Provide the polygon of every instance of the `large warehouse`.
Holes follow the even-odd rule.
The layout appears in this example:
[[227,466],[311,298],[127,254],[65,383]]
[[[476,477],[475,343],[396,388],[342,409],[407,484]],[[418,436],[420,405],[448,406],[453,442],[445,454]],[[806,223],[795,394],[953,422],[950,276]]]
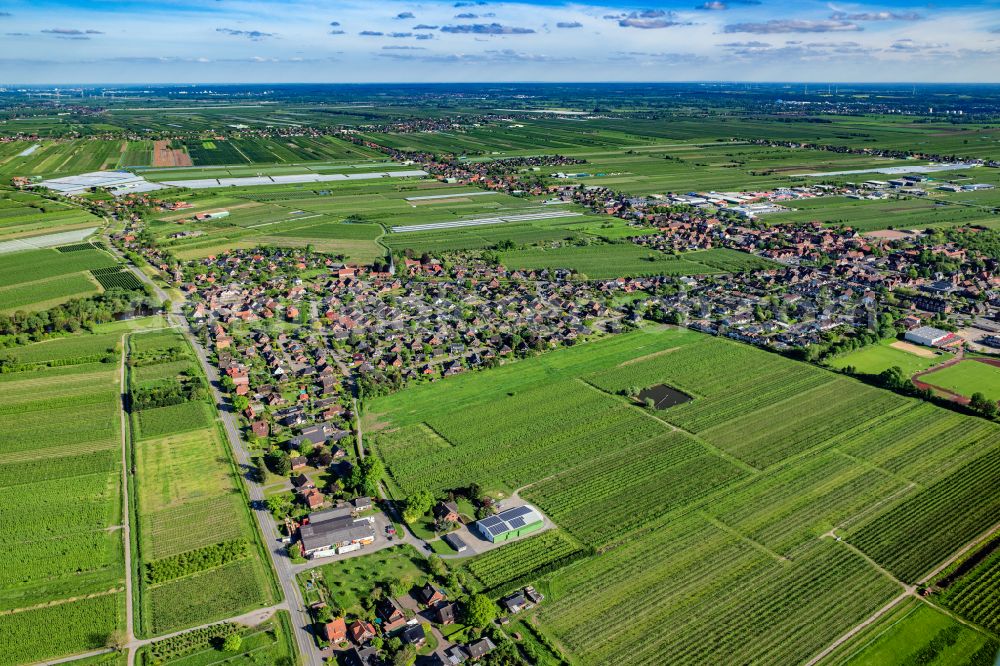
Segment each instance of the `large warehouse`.
[[905,340],[921,345],[935,347],[946,347],[960,342],[961,338],[950,332],[928,326],[924,326],[905,332]]
[[98,171],[46,180],[36,183],[34,187],[44,187],[64,195],[79,195],[93,188],[104,188],[117,196],[126,193],[152,191],[162,189],[162,185],[147,181],[142,177],[126,171]]
[[478,521],[476,526],[481,535],[489,541],[495,543],[504,542],[538,530],[543,526],[544,522],[542,514],[534,508],[528,505],[524,505],[506,510]]

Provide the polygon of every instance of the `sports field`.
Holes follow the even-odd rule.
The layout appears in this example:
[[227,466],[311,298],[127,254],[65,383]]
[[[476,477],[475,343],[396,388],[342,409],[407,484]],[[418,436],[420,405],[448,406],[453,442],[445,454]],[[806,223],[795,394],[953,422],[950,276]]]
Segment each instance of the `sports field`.
[[[122,543],[121,454],[119,379],[116,347],[120,333],[104,335],[78,335],[10,350],[3,354],[23,365],[24,371],[0,375],[0,419],[5,423],[0,440],[0,544],[0,635],[4,636],[0,664],[21,664],[99,648],[124,624],[124,560]],[[37,638],[41,626],[64,627],[42,642]],[[54,361],[59,367],[45,367]]]
[[906,349],[892,346],[893,341],[885,341],[879,344],[868,346],[850,353],[833,358],[828,362],[829,366],[838,369],[853,367],[856,372],[864,374],[878,374],[892,367],[900,367],[907,377],[949,360],[953,356],[948,353],[931,351],[929,355],[919,355]]
[[968,397],[977,392],[982,392],[989,400],[1000,401],[1000,368],[989,364],[970,359],[966,359],[958,363],[921,377],[927,383],[947,389],[961,395]]
[[[902,583],[880,572],[851,548],[828,537],[832,529],[903,581],[913,582],[993,523],[1000,500],[985,487],[1000,464],[1000,427],[889,393],[761,350],[685,330],[649,327],[473,374],[460,376],[370,401],[365,405],[373,446],[386,462],[395,493],[462,488],[473,482],[505,495],[515,491],[542,509],[572,540],[597,549],[597,554],[534,577],[549,595],[537,615],[542,629],[583,664],[642,663],[667,655],[672,663],[767,659],[782,663],[804,662],[901,592]],[[690,403],[650,412],[619,395],[619,391],[664,384],[694,396]],[[517,580],[516,559],[505,558],[499,565]],[[551,545],[519,558],[529,562],[557,548]]]

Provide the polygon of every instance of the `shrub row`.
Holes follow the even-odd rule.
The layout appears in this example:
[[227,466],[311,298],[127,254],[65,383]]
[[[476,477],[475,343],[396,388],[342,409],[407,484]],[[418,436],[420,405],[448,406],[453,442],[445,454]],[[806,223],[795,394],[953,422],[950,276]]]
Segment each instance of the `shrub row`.
[[215,544],[146,563],[146,580],[151,584],[161,583],[191,574],[220,566],[247,556],[249,549],[249,545],[245,539],[236,539]]

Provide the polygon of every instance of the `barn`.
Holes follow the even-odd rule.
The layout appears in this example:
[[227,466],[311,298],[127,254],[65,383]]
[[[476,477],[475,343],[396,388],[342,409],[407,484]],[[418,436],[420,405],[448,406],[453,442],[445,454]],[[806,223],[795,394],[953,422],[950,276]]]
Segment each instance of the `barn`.
[[528,505],[524,505],[506,510],[478,521],[476,526],[480,534],[489,541],[495,543],[500,543],[511,540],[538,530],[543,526],[544,522],[542,514],[534,508]]

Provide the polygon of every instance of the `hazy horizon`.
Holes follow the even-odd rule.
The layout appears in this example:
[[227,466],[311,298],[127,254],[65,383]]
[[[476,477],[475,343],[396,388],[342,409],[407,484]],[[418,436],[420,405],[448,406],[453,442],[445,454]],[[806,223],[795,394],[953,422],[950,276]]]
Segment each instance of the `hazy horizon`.
[[913,3],[895,0],[840,3],[809,0],[790,7],[775,0],[674,0],[628,4],[613,0],[488,2],[482,0],[363,3],[239,0],[198,3],[191,0],[105,2],[97,0],[83,4],[64,0],[9,0],[0,15],[2,77],[21,85],[77,85],[103,81],[119,84],[290,83],[635,82],[698,82],[703,81],[892,83],[904,78],[915,82],[994,83],[1000,68],[1000,2]]

